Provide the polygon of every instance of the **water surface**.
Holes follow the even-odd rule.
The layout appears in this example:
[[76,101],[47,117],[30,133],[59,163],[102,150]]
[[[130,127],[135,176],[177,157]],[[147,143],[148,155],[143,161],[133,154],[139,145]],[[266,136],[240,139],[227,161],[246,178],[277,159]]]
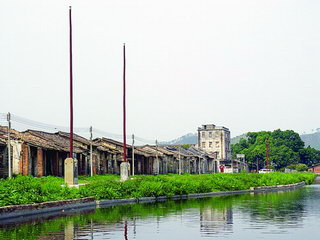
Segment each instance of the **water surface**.
[[88,210],[76,213],[65,213],[61,216],[40,218],[13,223],[0,225],[0,239],[29,239],[54,240],[62,239],[66,240],[79,239],[136,239],[140,240],[173,239],[198,239],[202,240],[209,239],[235,239],[239,240],[246,239],[318,239],[317,235],[320,228],[320,185],[313,185],[292,191],[262,194],[248,194],[176,201],[170,201],[155,203],[126,205]]

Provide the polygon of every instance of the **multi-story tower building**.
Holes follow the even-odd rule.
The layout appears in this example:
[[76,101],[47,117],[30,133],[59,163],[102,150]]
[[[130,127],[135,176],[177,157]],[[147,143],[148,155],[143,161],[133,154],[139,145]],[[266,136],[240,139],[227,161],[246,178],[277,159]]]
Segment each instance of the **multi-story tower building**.
[[207,124],[200,127],[198,129],[198,144],[199,148],[209,153],[215,154],[218,161],[223,161],[231,160],[230,135],[230,132],[228,128],[224,127],[216,126],[213,124]]

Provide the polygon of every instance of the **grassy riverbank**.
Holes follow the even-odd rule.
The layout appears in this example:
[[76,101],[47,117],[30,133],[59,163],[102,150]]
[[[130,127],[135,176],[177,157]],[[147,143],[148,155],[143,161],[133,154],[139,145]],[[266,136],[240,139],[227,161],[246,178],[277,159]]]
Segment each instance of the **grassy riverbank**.
[[202,193],[216,191],[247,190],[251,187],[279,185],[289,184],[304,181],[309,185],[314,181],[315,175],[311,173],[281,173],[259,174],[239,173],[241,174],[213,174],[191,175],[169,175],[147,176],[136,176],[131,180],[124,182],[120,182],[118,176],[113,175],[109,175],[89,177],[80,177],[80,181],[88,184],[77,189],[61,187],[64,179],[56,177],[45,177],[39,178],[20,176],[10,179],[0,179],[0,206],[25,204],[85,197],[94,196],[97,200],[106,199],[120,199],[129,198],[148,197],[169,196],[194,193]]

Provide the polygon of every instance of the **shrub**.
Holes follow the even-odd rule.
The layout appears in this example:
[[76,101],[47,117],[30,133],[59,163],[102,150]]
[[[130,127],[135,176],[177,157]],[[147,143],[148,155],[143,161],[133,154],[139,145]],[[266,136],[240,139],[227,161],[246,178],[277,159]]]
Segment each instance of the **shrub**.
[[137,176],[130,180],[123,182],[119,182],[119,176],[112,175],[87,177],[81,177],[87,184],[79,189],[65,187],[61,186],[63,183],[63,179],[58,177],[46,177],[36,178],[29,176],[19,176],[9,179],[0,179],[0,206],[25,204],[49,201],[70,199],[82,197],[94,197],[98,200],[105,199],[118,199],[129,198],[152,197],[180,195],[195,193],[204,193],[214,191],[222,191],[245,190],[251,187],[277,185],[296,183],[304,181],[308,184],[314,183],[315,174],[311,173],[282,173],[276,172],[265,174],[250,173],[228,174],[224,173],[212,174],[193,175],[187,174],[183,175],[167,174],[169,175],[147,176],[143,175]]

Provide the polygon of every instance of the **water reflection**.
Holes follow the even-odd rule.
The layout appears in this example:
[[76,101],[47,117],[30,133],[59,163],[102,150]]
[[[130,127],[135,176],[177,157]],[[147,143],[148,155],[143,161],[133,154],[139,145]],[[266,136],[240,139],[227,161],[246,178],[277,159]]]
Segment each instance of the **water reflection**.
[[207,207],[203,209],[200,209],[200,230],[203,234],[204,235],[212,235],[217,234],[223,232],[225,233],[232,232],[233,217],[233,213],[231,208],[219,209],[215,209],[211,207]]
[[56,218],[51,217],[29,220],[24,223],[0,224],[0,239],[34,239],[49,240],[96,239],[171,239],[181,238],[188,239],[200,239],[206,237],[223,237],[227,239],[252,239],[286,234],[290,235],[298,229],[304,229],[310,225],[309,221],[320,216],[320,212],[315,210],[320,203],[320,189],[317,185],[289,192],[260,194],[249,194],[177,201],[169,201],[152,204],[136,204],[96,209],[74,214],[66,214],[62,217]]

